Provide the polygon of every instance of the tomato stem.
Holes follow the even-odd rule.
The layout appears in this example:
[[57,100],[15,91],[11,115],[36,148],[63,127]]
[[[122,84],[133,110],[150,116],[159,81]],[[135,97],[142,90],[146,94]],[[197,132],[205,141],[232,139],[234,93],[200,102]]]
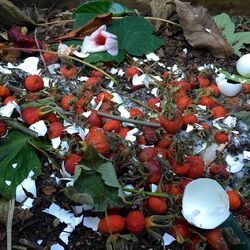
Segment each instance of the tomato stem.
[[151,196],[163,198],[168,198],[169,196],[168,194],[164,193],[156,192],[152,192],[141,190],[131,189],[127,188],[123,188],[121,189],[125,192],[129,192],[139,194],[143,194],[147,196]]

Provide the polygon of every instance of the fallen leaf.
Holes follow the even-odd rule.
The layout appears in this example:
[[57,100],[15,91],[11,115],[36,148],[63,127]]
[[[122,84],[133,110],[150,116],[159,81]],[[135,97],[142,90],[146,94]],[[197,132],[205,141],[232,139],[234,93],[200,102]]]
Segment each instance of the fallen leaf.
[[3,24],[7,26],[11,26],[15,24],[22,25],[35,26],[35,24],[32,19],[28,17],[28,16],[12,3],[10,1],[6,0],[0,0],[0,16],[1,24]]
[[102,25],[107,24],[105,25],[110,25],[112,22],[112,14],[110,13],[106,13],[108,14],[99,15],[95,17],[90,21],[77,29],[72,31],[65,35],[60,37],[56,38],[57,41],[62,40],[77,39],[82,40],[85,36],[89,35],[99,28]]
[[1,43],[0,44],[0,60],[7,62],[11,62],[12,63],[16,61],[16,59],[20,57],[21,56],[21,52],[17,50],[11,48],[13,48],[12,46],[8,46]]
[[45,195],[50,196],[54,193],[56,192],[56,190],[55,186],[51,185],[49,185],[45,186],[43,189],[42,187],[42,191]]
[[212,18],[209,14],[207,9],[201,6],[194,7],[189,4],[191,3],[182,2],[178,0],[174,0],[176,6],[176,10],[179,16],[179,20],[182,27],[184,35],[188,43],[195,48],[204,48],[208,49],[213,56],[217,58],[224,58],[229,56],[233,54],[233,50],[222,36],[220,32]]
[[19,208],[15,210],[16,215],[19,220],[20,220],[21,224],[23,224],[28,221],[32,218],[33,214],[29,209],[21,209]]

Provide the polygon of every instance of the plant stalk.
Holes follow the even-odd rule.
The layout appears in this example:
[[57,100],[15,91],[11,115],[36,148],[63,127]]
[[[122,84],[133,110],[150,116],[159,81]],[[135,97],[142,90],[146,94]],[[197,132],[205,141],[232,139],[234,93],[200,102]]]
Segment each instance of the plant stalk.
[[165,199],[169,197],[169,195],[165,193],[156,192],[152,192],[141,190],[131,189],[127,188],[123,188],[121,189],[125,192],[129,192],[139,194],[143,194],[147,196],[152,196],[161,198],[165,198]]
[[15,204],[15,199],[11,199],[9,202],[8,216],[7,221],[6,232],[7,230],[7,250],[12,250],[12,225],[14,212]]

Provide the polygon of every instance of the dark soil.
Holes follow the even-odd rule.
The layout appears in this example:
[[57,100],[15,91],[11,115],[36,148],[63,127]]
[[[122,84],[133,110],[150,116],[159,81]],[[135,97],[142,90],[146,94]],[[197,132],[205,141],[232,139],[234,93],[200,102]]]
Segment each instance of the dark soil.
[[[58,243],[65,247],[65,249],[76,250],[100,250],[105,249],[106,238],[101,237],[99,234],[82,226],[82,223],[78,225],[70,237],[68,246],[58,240],[58,236],[66,226],[65,224],[57,223],[56,218],[41,211],[50,206],[52,202],[67,210],[71,210],[71,205],[76,205],[65,196],[62,191],[62,184],[57,186],[54,178],[50,177],[53,172],[60,176],[58,169],[53,169],[52,165],[45,162],[43,169],[43,174],[36,180],[37,192],[37,198],[35,198],[34,206],[26,214],[16,205],[12,231],[13,243],[13,249],[50,249],[49,246],[53,244]],[[206,64],[213,64],[215,67],[222,68],[232,73],[236,73],[235,68],[237,58],[234,56],[228,59],[215,59],[207,50],[198,50],[191,47],[186,41],[181,30],[178,31],[166,30],[162,31],[157,34],[164,38],[166,42],[164,46],[156,53],[161,57],[161,61],[168,66],[178,65],[181,70],[185,72],[187,80],[198,72],[197,68]],[[48,29],[44,28],[38,29],[38,34],[40,39],[42,38],[48,41],[53,40],[58,34],[63,35],[67,30],[68,25],[63,26],[52,26]],[[151,249],[153,250],[162,249],[162,245],[158,241],[151,237],[146,233],[140,235],[138,244],[132,249]],[[2,222],[0,225],[0,250],[6,250],[6,235],[5,231],[6,225]],[[133,92],[131,95],[136,98],[144,99],[148,96],[144,89]],[[160,75],[163,69],[156,64],[148,62],[148,66]],[[40,246],[37,244],[37,240],[44,240]],[[90,212],[83,212],[83,216],[89,216]],[[170,249],[177,249],[177,245],[173,244]],[[187,49],[186,57],[182,49]],[[233,152],[238,148],[229,149]],[[124,64],[130,64],[130,62],[124,62]],[[92,212],[90,216],[96,216]]]

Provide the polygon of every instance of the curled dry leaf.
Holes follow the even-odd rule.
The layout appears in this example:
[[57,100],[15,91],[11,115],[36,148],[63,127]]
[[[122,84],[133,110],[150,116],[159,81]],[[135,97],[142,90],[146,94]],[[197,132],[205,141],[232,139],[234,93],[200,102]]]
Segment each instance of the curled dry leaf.
[[189,4],[191,3],[182,2],[178,0],[174,0],[176,6],[176,10],[179,16],[181,27],[182,25],[184,35],[188,43],[195,48],[204,48],[208,49],[213,56],[219,58],[224,58],[229,56],[233,54],[233,49],[229,45],[225,39],[221,36],[220,32],[212,18],[209,14],[207,9],[201,6],[194,7]]
[[67,34],[63,36],[56,38],[57,41],[67,40],[72,39],[77,39],[82,40],[85,36],[89,35],[99,28],[101,26],[105,24],[106,25],[110,25],[112,22],[112,13],[109,13],[105,14],[99,15],[95,17],[90,21],[79,28],[70,32]]

